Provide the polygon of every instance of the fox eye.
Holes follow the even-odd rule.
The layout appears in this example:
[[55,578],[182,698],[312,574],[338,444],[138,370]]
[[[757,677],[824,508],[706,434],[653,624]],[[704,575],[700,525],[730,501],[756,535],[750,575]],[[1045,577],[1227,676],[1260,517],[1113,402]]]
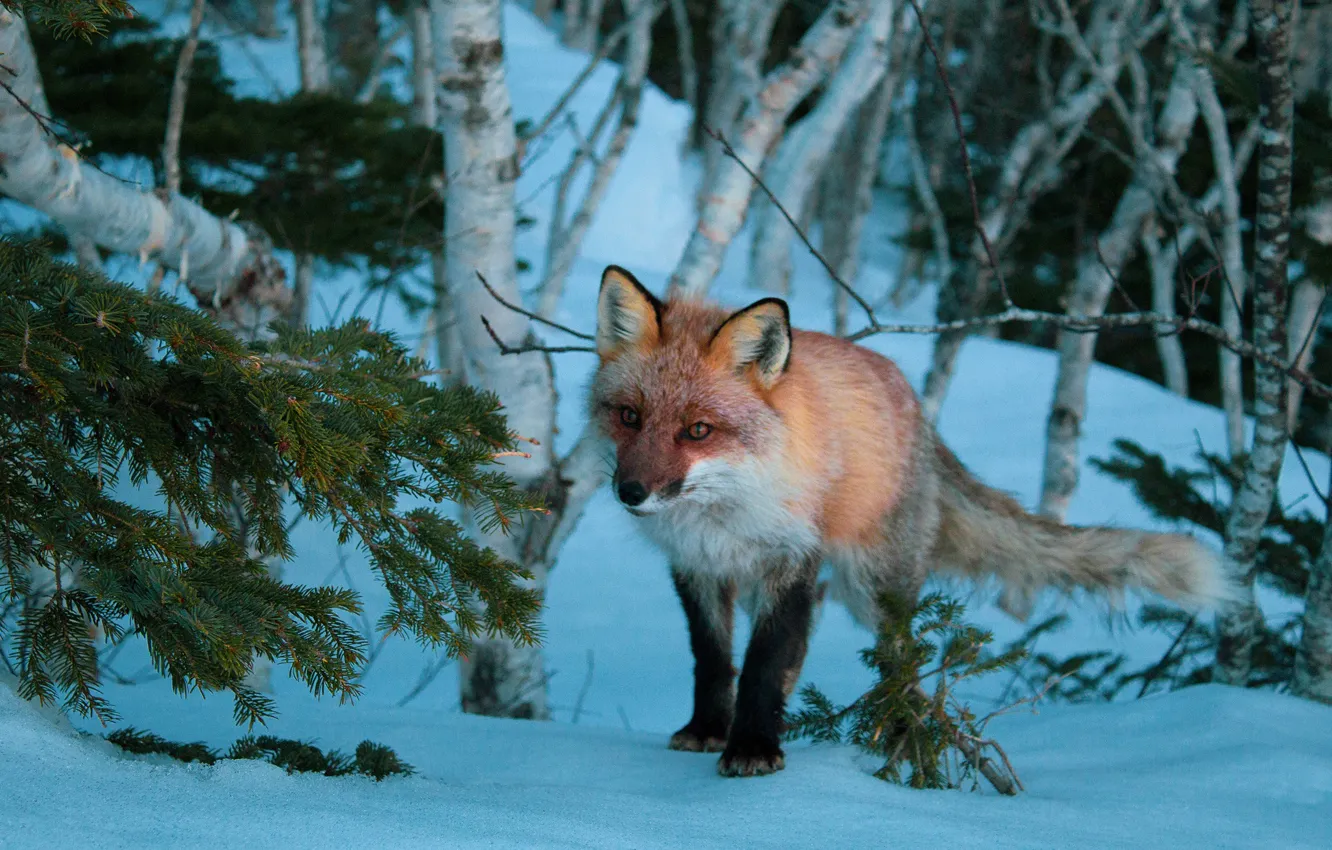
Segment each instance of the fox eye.
[[620,410],[620,419],[621,423],[628,427],[637,429],[640,426],[641,422],[639,413],[634,409],[630,407],[622,407]]
[[713,427],[708,424],[703,422],[696,422],[688,427],[686,431],[686,436],[692,440],[704,440],[711,432]]

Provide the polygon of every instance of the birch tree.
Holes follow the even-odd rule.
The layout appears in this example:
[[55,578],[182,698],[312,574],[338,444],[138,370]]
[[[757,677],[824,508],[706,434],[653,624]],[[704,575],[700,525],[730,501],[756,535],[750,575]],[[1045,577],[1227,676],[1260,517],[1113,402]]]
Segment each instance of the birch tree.
[[[1192,57],[1180,51],[1156,126],[1157,147],[1143,153],[1152,161],[1139,163],[1134,177],[1120,198],[1108,227],[1094,238],[1094,245],[1082,251],[1077,262],[1078,273],[1068,297],[1068,311],[1071,315],[1092,316],[1102,315],[1118,278],[1137,247],[1156,206],[1162,174],[1172,176],[1198,117],[1197,74]],[[1078,439],[1086,409],[1087,380],[1098,334],[1061,332],[1058,337],[1059,367],[1048,421],[1040,512],[1062,523],[1078,482]],[[1145,126],[1145,115],[1133,114],[1131,119]]]
[[[560,179],[555,199],[548,242],[546,267],[539,289],[539,314],[546,317],[553,315],[563,294],[565,282],[636,128],[651,48],[651,31],[654,18],[654,0],[622,0],[629,30],[620,78],[586,138],[582,139]],[[589,183],[574,212],[568,213],[569,196],[576,178],[589,162],[593,166]],[[599,137],[613,114],[617,114],[616,123],[605,151],[598,153]]]
[[[1029,212],[1036,200],[1062,183],[1064,159],[1083,133],[1090,119],[1102,107],[1136,46],[1154,39],[1164,27],[1164,20],[1154,20],[1149,27],[1137,27],[1142,3],[1099,0],[1088,14],[1089,21],[1077,38],[1087,46],[1087,54],[1073,57],[1057,82],[1050,84],[1050,107],[1018,130],[1004,155],[994,187],[990,188],[977,229],[985,235],[972,238],[964,265],[951,281],[946,281],[940,295],[940,320],[948,321],[973,317],[982,309],[1001,270],[993,268],[985,242],[991,245],[1002,259],[1004,248],[1027,222]],[[922,393],[922,411],[930,421],[936,420],[953,375],[958,354],[969,331],[947,331],[937,336]]]
[[[812,193],[843,128],[888,72],[896,75],[897,69],[889,69],[890,41],[899,4],[888,0],[872,3],[867,23],[856,36],[845,59],[832,75],[826,89],[813,109],[785,134],[775,156],[764,172],[764,180],[782,206],[790,210],[808,209]],[[759,197],[751,214],[754,233],[749,270],[751,287],[782,293],[789,292],[793,232],[776,204]]]
[[[1260,138],[1258,152],[1259,177],[1254,258],[1253,343],[1262,351],[1280,358],[1287,352],[1286,307],[1291,220],[1292,135],[1294,106],[1290,47],[1293,0],[1253,0],[1252,9],[1258,71]],[[1212,677],[1219,682],[1237,685],[1247,684],[1260,614],[1254,594],[1253,569],[1261,530],[1271,510],[1287,442],[1285,377],[1283,371],[1260,362],[1255,368],[1254,434],[1240,487],[1235,494],[1227,521],[1225,555],[1239,594],[1237,600],[1225,607],[1217,617],[1218,649]]]
[[[463,354],[464,377],[470,383],[498,394],[513,430],[531,443],[527,456],[503,458],[505,470],[521,487],[544,498],[551,512],[505,534],[473,532],[487,545],[526,568],[531,586],[543,591],[551,561],[601,479],[600,445],[591,438],[581,440],[563,460],[554,454],[555,402],[551,361],[539,350],[507,355],[495,338],[518,345],[531,341],[532,330],[526,314],[498,306],[485,285],[513,306],[519,304],[514,245],[516,212],[514,191],[519,167],[514,124],[502,59],[501,0],[431,0],[435,66],[440,88],[440,119],[445,141],[444,162],[459,164],[450,170],[444,230],[447,237],[446,278],[456,311],[456,332]],[[472,713],[541,719],[549,716],[541,651],[502,639],[478,640],[461,665],[462,710]]]
[[254,226],[219,218],[180,194],[162,198],[85,164],[77,152],[50,135],[29,107],[41,91],[40,76],[25,22],[20,13],[0,8],[0,53],[5,57],[0,77],[9,90],[0,94],[0,149],[6,166],[0,174],[0,192],[47,215],[67,232],[90,240],[106,250],[152,259],[177,273],[201,306],[236,328],[263,327],[287,309],[291,298],[282,267],[273,257],[270,239]]
[[705,132],[696,135],[703,143],[703,173],[698,201],[702,205],[711,186],[715,186],[725,158],[718,146],[704,138],[708,132],[734,137],[737,133],[737,124],[747,103],[752,101],[762,85],[762,65],[778,14],[785,0],[718,0],[710,35],[713,51],[706,102],[695,118]]
[[761,87],[746,103],[734,137],[724,137],[734,153],[723,158],[710,182],[706,183],[698,223],[670,280],[669,289],[674,293],[695,295],[706,291],[715,278],[726,251],[743,224],[754,188],[751,173],[758,173],[773,143],[779,139],[789,113],[836,69],[852,39],[867,17],[867,3],[851,0],[833,0],[797,45],[788,60],[764,76]]

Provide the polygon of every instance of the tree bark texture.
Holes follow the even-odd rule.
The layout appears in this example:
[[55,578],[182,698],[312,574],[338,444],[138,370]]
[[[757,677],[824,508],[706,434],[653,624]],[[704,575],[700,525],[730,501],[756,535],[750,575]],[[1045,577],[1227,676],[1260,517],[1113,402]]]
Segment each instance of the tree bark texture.
[[[1293,100],[1290,55],[1292,0],[1254,0],[1252,6],[1258,68],[1260,134],[1254,272],[1254,345],[1278,358],[1286,353],[1286,307],[1291,210]],[[1257,363],[1255,370],[1254,436],[1241,484],[1234,497],[1225,530],[1225,554],[1240,596],[1217,616],[1218,651],[1212,677],[1218,682],[1242,686],[1248,682],[1260,613],[1254,594],[1253,570],[1261,532],[1272,507],[1287,442],[1285,380],[1281,370]]]
[[1332,705],[1332,511],[1326,523],[1320,552],[1311,566],[1306,590],[1301,639],[1296,651],[1291,687],[1292,691],[1298,695]]
[[[605,151],[597,155],[594,150],[605,122],[599,119],[581,149],[576,152],[561,179],[552,218],[546,267],[540,289],[538,314],[548,317],[555,313],[564,290],[564,284],[637,126],[651,46],[651,31],[654,18],[653,0],[625,0],[625,11],[630,23],[627,46],[620,77],[606,109],[619,108],[618,121]],[[584,164],[590,161],[595,163],[589,185],[575,212],[566,222],[565,208],[572,183]]]
[[297,26],[298,56],[301,91],[328,91],[332,85],[323,23],[319,18],[316,0],[295,0],[295,14]]
[[379,0],[330,0],[326,26],[331,82],[337,91],[351,98],[364,87],[375,66],[375,61],[380,51]]
[[[794,214],[809,207],[811,197],[837,139],[856,111],[889,71],[890,43],[898,4],[889,0],[879,0],[872,5],[868,21],[856,36],[844,60],[832,75],[827,87],[814,108],[786,133],[773,159],[764,170],[765,182],[781,204]],[[754,232],[749,269],[750,287],[784,294],[790,291],[792,228],[775,204],[765,196],[754,198],[751,216]]]
[[75,151],[48,135],[28,108],[40,90],[39,72],[24,19],[15,12],[0,9],[0,51],[4,56],[0,76],[14,92],[0,92],[0,152],[4,157],[4,170],[0,177],[0,192],[45,214],[72,235],[84,235],[105,249],[153,259],[178,272],[200,305],[236,327],[263,326],[287,308],[290,296],[281,266],[274,260],[268,238],[255,228],[221,219],[179,194],[166,200],[84,164]]
[[704,198],[696,227],[671,278],[668,289],[674,294],[696,295],[706,292],[715,278],[728,247],[743,224],[754,186],[746,167],[758,174],[773,143],[780,137],[789,113],[834,71],[866,17],[866,3],[849,0],[834,0],[800,41],[789,61],[773,69],[764,79],[761,90],[747,102],[735,135],[727,137],[739,161],[727,156],[717,168],[713,181],[703,186]]
[[777,18],[783,4],[782,0],[718,0],[711,33],[713,56],[710,67],[707,101],[700,113],[704,130],[699,139],[702,145],[703,177],[700,186],[699,204],[701,209],[724,161],[722,149],[708,135],[707,131],[732,137],[737,134],[737,124],[745,107],[759,91],[762,81],[762,65]]
[[[997,183],[985,205],[980,226],[1002,260],[1004,246],[1024,227],[1032,205],[1045,193],[1059,186],[1063,179],[1063,161],[1094,113],[1101,108],[1128,58],[1139,1],[1102,0],[1093,8],[1084,38],[1096,54],[1100,73],[1079,59],[1072,62],[1054,87],[1055,101],[1047,112],[1027,124],[1016,134],[1001,167]],[[995,279],[980,237],[973,239],[963,269],[942,287],[939,298],[939,320],[944,321],[973,317],[985,306]],[[936,421],[956,366],[956,360],[968,332],[946,332],[936,338],[922,393],[922,412],[929,421]]]
[[[1069,293],[1067,312],[1071,315],[1102,316],[1117,280],[1138,246],[1145,227],[1153,216],[1159,194],[1158,169],[1172,175],[1185,150],[1198,116],[1195,64],[1190,57],[1181,52],[1176,61],[1171,82],[1156,123],[1158,147],[1150,153],[1156,164],[1140,163],[1132,180],[1120,198],[1108,227],[1096,237],[1093,245],[1083,248],[1077,262],[1078,274]],[[1098,334],[1060,331],[1058,337],[1059,366],[1048,420],[1040,513],[1062,523],[1077,487],[1079,467],[1078,439],[1086,411],[1087,382]]]

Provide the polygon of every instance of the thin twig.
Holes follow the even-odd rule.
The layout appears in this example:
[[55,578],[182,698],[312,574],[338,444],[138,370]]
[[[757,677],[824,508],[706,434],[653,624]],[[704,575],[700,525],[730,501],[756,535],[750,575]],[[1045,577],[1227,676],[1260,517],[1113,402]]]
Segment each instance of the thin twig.
[[482,323],[488,333],[504,355],[513,355],[531,352],[539,352],[552,354],[559,353],[583,352],[596,353],[596,348],[589,346],[545,346],[534,343],[523,343],[515,346],[505,343],[497,334],[485,316],[480,316]]
[[355,97],[355,102],[362,105],[371,103],[378,89],[380,76],[387,66],[393,51],[397,44],[411,29],[406,22],[400,22],[384,42],[380,50],[374,59],[368,73],[364,84]]
[[804,231],[767,185],[738,154],[721,131],[704,126],[704,132],[720,144],[725,154],[736,162],[751,178],[759,189],[764,193],[792,227],[809,252],[819,261],[834,282],[848,294],[866,314],[871,323],[876,322],[873,309],[858,292],[840,277],[820,251],[816,249]]
[[908,0],[916,15],[925,44],[932,56],[952,112],[956,131],[960,141],[959,148],[965,177],[969,192],[975,228],[985,250],[988,262],[999,285],[1005,308],[1014,307],[995,253],[984,227],[973,172],[960,110],[944,63],[929,32],[928,24],[917,0]]
[[[572,329],[553,321],[540,316],[519,306],[513,304],[504,299],[499,293],[494,290],[479,270],[475,273],[486,291],[499,303],[506,308],[527,318],[580,339],[591,341],[595,341],[595,337]],[[588,349],[572,349],[576,350],[590,350]]]

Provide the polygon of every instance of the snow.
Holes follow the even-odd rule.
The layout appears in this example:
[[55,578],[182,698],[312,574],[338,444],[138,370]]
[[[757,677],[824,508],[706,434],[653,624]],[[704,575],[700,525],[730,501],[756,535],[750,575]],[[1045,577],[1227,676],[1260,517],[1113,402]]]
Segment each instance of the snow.
[[[349,751],[364,738],[390,745],[419,773],[386,781],[294,775],[258,762],[226,762],[210,767],[128,756],[95,736],[110,731],[82,717],[63,727],[0,684],[0,848],[86,843],[98,846],[327,845],[503,847],[921,846],[1006,847],[1332,847],[1332,709],[1279,694],[1210,686],[1114,704],[1045,706],[996,718],[988,730],[1005,746],[1028,790],[1020,797],[902,789],[871,778],[876,764],[846,747],[789,745],[786,771],[760,780],[726,780],[715,775],[715,756],[668,752],[666,737],[688,718],[692,660],[664,559],[639,538],[605,490],[595,496],[552,573],[544,619],[554,723],[475,718],[458,712],[456,670],[450,665],[415,698],[399,706],[433,657],[405,639],[382,643],[355,706],[314,698],[278,671],[272,685],[281,713],[267,731]],[[649,87],[636,134],[575,266],[559,320],[591,331],[596,283],[605,263],[624,264],[660,293],[693,225],[694,163],[680,159],[688,110]],[[1033,504],[1038,494],[1046,412],[1056,373],[1051,352],[975,338],[966,344],[940,423],[944,438],[979,477]],[[1108,456],[1115,438],[1130,438],[1178,463],[1190,462],[1199,443],[1214,450],[1224,445],[1224,423],[1217,409],[1182,400],[1146,380],[1098,365],[1092,372],[1082,446],[1083,478],[1069,521],[1158,528],[1125,487],[1097,473],[1084,459]],[[127,725],[222,748],[239,736],[226,695],[180,697],[143,669],[147,653],[133,643],[114,661],[115,670],[138,684],[107,684],[105,692]],[[586,61],[512,4],[506,12],[506,52],[515,118],[539,119]],[[1034,617],[1065,609],[1073,619],[1066,629],[1043,639],[1041,650],[1061,653],[1108,648],[1139,664],[1158,657],[1172,637],[1127,626],[1138,600],[1114,623],[1097,600],[1047,597]],[[855,654],[871,640],[839,607],[826,607],[814,635],[802,678],[844,703],[871,681]],[[284,568],[289,581],[350,584],[361,592],[372,623],[387,602],[359,551],[338,548],[324,529],[303,523],[293,534],[299,557]],[[567,161],[574,137],[560,129],[527,164],[517,194],[538,224],[522,234],[518,253],[535,264],[524,285],[539,281],[553,190],[549,180]],[[292,42],[229,38],[221,43],[224,65],[246,92],[262,96],[295,86]],[[867,238],[863,289],[881,302],[898,264],[892,236],[901,219],[900,204],[883,193]],[[800,326],[828,330],[831,294],[813,257],[797,252],[791,312]],[[581,396],[592,358],[574,353],[558,359],[560,448],[569,448],[582,426]],[[929,360],[930,338],[894,335],[865,342],[895,359],[919,387]],[[747,236],[729,254],[713,295],[737,306],[764,295],[744,287]],[[584,129],[614,84],[616,70],[609,62],[596,71],[570,107]],[[1005,642],[1024,630],[991,605],[991,590],[974,592],[969,614]],[[1318,504],[1292,452],[1282,474],[1281,499]],[[382,321],[414,345],[422,321],[389,301]],[[929,319],[934,305],[929,293],[884,318]],[[346,273],[319,282],[327,305],[360,281]],[[967,692],[986,711],[1007,680],[989,680]],[[1328,460],[1308,454],[1314,477],[1327,481]],[[1282,614],[1281,600],[1262,594],[1269,615]],[[167,18],[167,31],[183,31],[183,12]],[[155,18],[159,4],[143,3],[139,10]]]

